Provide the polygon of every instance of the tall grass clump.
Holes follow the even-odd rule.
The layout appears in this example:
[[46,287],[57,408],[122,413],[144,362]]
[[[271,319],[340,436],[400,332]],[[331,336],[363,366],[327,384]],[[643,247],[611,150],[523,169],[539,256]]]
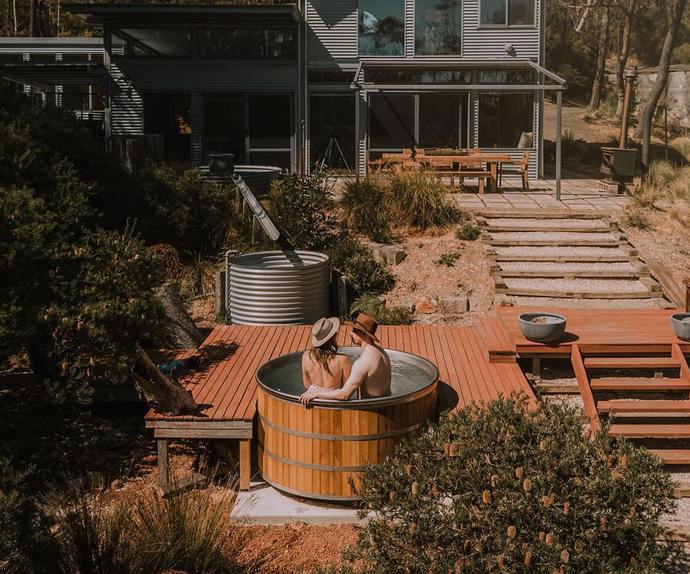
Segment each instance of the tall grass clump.
[[364,234],[373,241],[384,242],[390,238],[391,225],[386,182],[384,178],[377,176],[369,176],[362,179],[348,180],[345,185],[343,194],[340,200],[340,206],[343,211],[345,222],[350,229],[357,233]]
[[106,490],[91,491],[81,483],[59,491],[46,499],[47,512],[54,520],[54,533],[57,549],[57,571],[66,574],[149,574],[174,569],[193,574],[224,574],[240,572],[229,551],[228,544],[230,514],[235,500],[234,490],[219,492],[211,488],[183,493],[164,498],[152,489],[136,489],[120,492],[115,496]]
[[359,313],[363,313],[368,315],[374,317],[379,324],[388,325],[411,325],[413,322],[413,313],[409,308],[401,307],[388,307],[377,295],[369,293],[362,296],[355,300],[351,306],[350,313],[353,316]]
[[390,196],[390,205],[392,220],[396,225],[415,228],[423,232],[432,227],[445,227],[461,220],[461,211],[448,196],[446,186],[435,176],[429,172],[421,171],[406,170],[398,173],[393,173],[388,176],[388,192]]
[[684,136],[676,138],[670,142],[670,146],[688,162],[690,162],[690,137]]

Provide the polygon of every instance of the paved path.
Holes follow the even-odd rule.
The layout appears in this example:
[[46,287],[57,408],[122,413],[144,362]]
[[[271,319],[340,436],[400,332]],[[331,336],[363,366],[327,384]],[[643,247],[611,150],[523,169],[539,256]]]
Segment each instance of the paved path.
[[504,182],[501,193],[487,193],[483,195],[476,193],[458,193],[454,195],[460,206],[472,211],[528,209],[537,209],[585,211],[600,211],[609,213],[613,215],[620,213],[627,203],[628,197],[624,195],[609,195],[598,191],[599,180],[563,180],[562,185],[561,201],[556,199],[555,188],[555,180],[537,180],[530,183],[530,191],[524,192],[512,182]]

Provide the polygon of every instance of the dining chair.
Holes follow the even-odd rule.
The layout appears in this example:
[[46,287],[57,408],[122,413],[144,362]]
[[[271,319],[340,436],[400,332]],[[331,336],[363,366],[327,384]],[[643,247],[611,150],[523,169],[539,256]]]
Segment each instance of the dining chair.
[[[529,151],[525,151],[523,155],[522,159],[509,162],[503,162],[500,167],[499,174],[499,186],[502,186],[503,175],[515,175],[521,178],[523,191],[529,191],[529,177],[528,172],[530,155]],[[505,165],[512,166],[505,169]]]

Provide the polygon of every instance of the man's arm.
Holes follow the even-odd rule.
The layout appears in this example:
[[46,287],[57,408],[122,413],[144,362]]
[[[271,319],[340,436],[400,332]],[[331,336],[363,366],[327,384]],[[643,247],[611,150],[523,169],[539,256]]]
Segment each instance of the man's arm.
[[336,389],[313,391],[309,391],[305,393],[300,397],[300,401],[307,406],[314,399],[318,398],[323,399],[348,400],[352,395],[363,383],[367,375],[368,367],[362,359],[358,359],[353,366],[350,375],[342,388]]

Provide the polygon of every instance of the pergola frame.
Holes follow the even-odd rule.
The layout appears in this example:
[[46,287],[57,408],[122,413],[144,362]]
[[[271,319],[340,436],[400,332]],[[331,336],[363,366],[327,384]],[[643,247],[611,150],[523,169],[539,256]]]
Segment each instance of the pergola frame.
[[[453,63],[417,58],[415,60],[403,61],[396,59],[370,59],[359,61],[352,86],[365,100],[368,93],[405,93],[444,92],[508,92],[512,93],[527,92],[555,92],[557,105],[556,120],[556,156],[555,160],[556,194],[557,200],[561,199],[562,161],[562,94],[567,89],[566,80],[531,60],[499,60],[490,62],[474,61],[464,61],[460,63]],[[423,71],[477,69],[481,70],[502,69],[533,69],[537,74],[538,82],[534,84],[491,84],[487,83],[427,84],[402,83],[398,84],[386,84],[366,81],[366,67],[376,68],[407,69],[419,69]],[[361,133],[360,123],[358,117],[355,126],[355,140],[360,141]],[[552,83],[547,83],[549,79]]]

